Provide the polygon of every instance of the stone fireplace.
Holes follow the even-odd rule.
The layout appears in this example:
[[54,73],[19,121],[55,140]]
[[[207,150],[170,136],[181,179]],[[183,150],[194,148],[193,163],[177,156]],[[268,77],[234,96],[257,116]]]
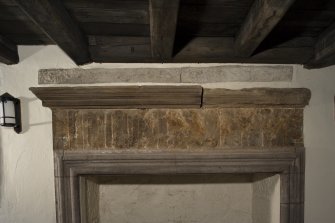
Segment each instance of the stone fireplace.
[[204,89],[200,86],[192,85],[170,86],[39,87],[31,89],[53,113],[53,128],[55,167],[57,222],[64,222],[192,222],[297,223],[303,223],[304,190],[303,108],[309,103],[310,93],[308,89],[278,89],[260,88],[236,90],[222,89]]

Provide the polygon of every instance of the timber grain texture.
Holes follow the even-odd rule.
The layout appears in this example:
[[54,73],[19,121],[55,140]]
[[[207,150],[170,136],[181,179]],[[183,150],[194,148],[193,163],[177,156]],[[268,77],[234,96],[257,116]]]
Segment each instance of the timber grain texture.
[[63,5],[61,0],[16,0],[14,1],[27,16],[53,41],[69,56],[79,65],[85,64],[91,62],[90,55],[88,49],[88,43],[87,38],[82,32],[80,28],[72,18],[66,9]]
[[257,107],[261,106],[276,107],[303,107],[307,105],[311,96],[310,90],[303,88],[255,88],[234,90],[221,88],[217,89],[205,89],[198,85],[182,85],[178,86],[166,85],[149,85],[145,86],[111,86],[63,87],[34,87],[29,89],[42,101],[43,106],[54,108],[185,108],[216,107]]
[[149,0],[150,23],[151,39],[151,48],[152,56],[159,59],[163,60],[171,58],[173,54],[175,36],[177,24],[179,5],[179,0]]
[[202,87],[197,85],[181,86],[155,86],[110,86],[88,87],[54,87],[34,88],[30,88],[32,92],[40,98],[44,106],[53,108],[57,107],[68,108],[144,108],[161,107],[178,108],[182,107],[193,108],[200,108],[201,102]]
[[247,57],[251,56],[256,49],[268,35],[284,16],[287,11],[290,7],[296,0],[255,0],[251,8],[247,17],[246,17],[241,29],[236,38],[235,43],[235,48],[238,54],[243,57]]
[[220,107],[249,106],[282,106],[299,107],[303,107],[308,104],[311,96],[310,90],[303,88],[289,88],[285,89],[267,88],[252,88],[248,89],[235,90],[225,89],[204,89],[203,96],[203,107]]

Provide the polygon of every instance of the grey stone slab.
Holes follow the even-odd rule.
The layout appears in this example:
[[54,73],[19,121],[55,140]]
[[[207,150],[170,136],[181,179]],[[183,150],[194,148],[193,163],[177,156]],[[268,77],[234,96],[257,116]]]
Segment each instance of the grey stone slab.
[[248,66],[230,65],[225,66],[219,66],[213,67],[197,68],[191,67],[182,69],[181,81],[184,83],[206,83],[229,82],[273,82],[277,81],[284,82],[288,82],[292,81],[293,71],[293,67],[291,66],[277,65],[279,66]]
[[151,83],[180,83],[180,74],[181,70],[178,68],[161,69],[157,68],[123,68],[107,69],[103,69],[97,68],[99,69],[43,69],[39,71],[39,84],[84,84],[107,83],[136,83],[140,82]]
[[105,69],[101,68],[91,69],[43,69],[39,71],[39,84],[85,84],[108,83],[206,83],[229,82],[272,82],[277,81],[284,82],[288,82],[292,80],[293,72],[293,67],[285,65],[271,66],[252,66],[230,65],[226,65],[225,66],[203,67],[160,68],[121,68]]

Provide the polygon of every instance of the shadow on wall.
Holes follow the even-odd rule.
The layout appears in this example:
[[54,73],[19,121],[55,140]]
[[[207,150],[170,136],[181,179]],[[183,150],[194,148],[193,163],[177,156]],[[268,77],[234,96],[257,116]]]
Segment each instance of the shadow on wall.
[[46,122],[34,123],[30,123],[29,119],[30,115],[29,104],[33,102],[39,100],[36,98],[34,98],[20,97],[21,105],[21,110],[22,128],[22,132],[21,134],[25,133],[31,128],[29,127],[36,126],[50,124],[51,124],[51,121]]

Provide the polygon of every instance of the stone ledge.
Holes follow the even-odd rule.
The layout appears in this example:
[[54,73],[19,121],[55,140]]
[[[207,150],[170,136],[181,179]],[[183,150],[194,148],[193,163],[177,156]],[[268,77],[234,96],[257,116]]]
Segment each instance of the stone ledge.
[[30,89],[36,96],[42,100],[44,106],[54,108],[127,108],[188,108],[213,107],[288,107],[297,108],[306,106],[309,102],[311,95],[310,90],[303,88],[254,88],[235,90],[219,88],[220,89],[204,89],[198,85],[183,85],[177,86],[167,85],[163,86],[155,85],[150,85],[146,86],[103,86],[71,87],[35,87]]
[[311,97],[311,93],[309,89],[303,88],[254,88],[235,90],[219,88],[215,89],[203,89],[203,95],[202,106],[207,107],[236,107],[234,106],[242,107],[263,106],[296,107],[303,107],[308,104]]
[[170,108],[200,108],[201,104],[202,87],[197,85],[169,86],[156,86],[153,85],[149,86],[112,86],[68,87],[45,87],[29,88],[36,96],[42,100],[43,106],[54,108],[101,108],[99,109],[108,108],[157,108],[161,107]]

